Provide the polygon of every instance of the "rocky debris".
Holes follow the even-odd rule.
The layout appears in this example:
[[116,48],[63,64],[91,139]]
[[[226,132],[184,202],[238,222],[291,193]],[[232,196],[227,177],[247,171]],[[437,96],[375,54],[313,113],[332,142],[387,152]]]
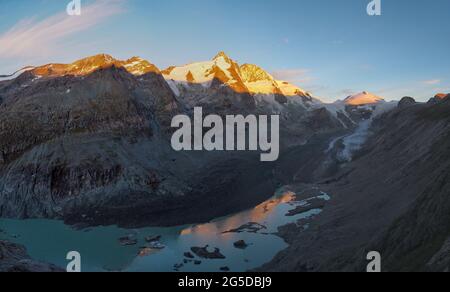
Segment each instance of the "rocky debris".
[[235,229],[233,229],[223,232],[223,234],[228,233],[241,233],[245,232],[252,233],[257,233],[262,230],[266,230],[267,228],[267,227],[261,224],[254,222],[249,222]]
[[135,235],[129,235],[119,238],[119,241],[120,245],[125,246],[130,246],[135,245],[139,242],[138,241]]
[[226,266],[225,267],[221,267],[220,270],[220,271],[225,272],[229,272],[230,270],[230,268]]
[[156,250],[148,247],[141,247],[140,252],[139,250],[138,256],[143,257],[148,256],[154,253],[155,251]]
[[244,240],[240,240],[234,243],[234,247],[240,249],[245,249],[249,246],[248,245]]
[[209,250],[209,246],[207,245],[204,247],[192,247],[191,250],[194,254],[201,258],[206,259],[225,259],[226,257],[221,253],[219,248],[214,248],[214,251],[210,252]]
[[54,265],[35,261],[30,258],[23,246],[5,241],[0,241],[0,272],[64,272],[64,270]]
[[407,107],[412,105],[416,104],[416,102],[414,98],[406,96],[407,97],[403,97],[398,104],[398,107],[401,108]]
[[194,260],[194,265],[201,265],[202,262],[197,260],[195,262]]
[[156,236],[149,236],[145,238],[145,241],[149,243],[156,242],[160,241],[162,237],[163,236],[159,236],[160,235]]
[[289,217],[298,215],[315,209],[322,209],[324,208],[326,203],[325,204],[324,200],[318,198],[314,198],[309,200],[308,200],[306,204],[304,205],[297,206],[295,209],[288,211],[289,212],[285,215]]
[[192,256],[192,253],[188,252],[186,252],[184,253],[184,257],[185,257],[189,259],[194,259],[195,258],[193,254]]

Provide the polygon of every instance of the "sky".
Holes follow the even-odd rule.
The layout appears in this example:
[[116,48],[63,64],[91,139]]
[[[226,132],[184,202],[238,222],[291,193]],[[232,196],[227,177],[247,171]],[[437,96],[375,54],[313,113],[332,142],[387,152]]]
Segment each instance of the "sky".
[[81,0],[81,16],[69,16],[66,12],[66,7],[70,0],[0,0],[0,75],[10,73],[24,66],[52,63],[70,63],[81,58],[101,53],[107,53],[119,59],[127,59],[136,55],[146,59],[163,69],[172,65],[181,65],[193,62],[209,60],[222,50],[239,63],[250,63],[259,65],[277,78],[289,81],[307,90],[324,101],[330,102],[361,91],[368,91],[390,100],[411,96],[420,101],[425,101],[439,92],[450,93],[450,0],[381,0],[381,16],[369,16],[365,10],[371,0],[127,0]]

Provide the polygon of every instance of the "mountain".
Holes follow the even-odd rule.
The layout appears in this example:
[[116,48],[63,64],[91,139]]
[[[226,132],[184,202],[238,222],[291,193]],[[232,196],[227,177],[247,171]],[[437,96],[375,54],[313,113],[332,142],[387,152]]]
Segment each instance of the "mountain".
[[[321,143],[326,143],[324,138],[342,130],[340,123],[324,108],[310,106],[316,102],[302,91],[286,84],[280,86],[271,76],[255,66],[240,66],[221,52],[211,61],[173,68],[160,72],[155,66],[137,56],[123,62],[105,54],[90,57],[68,64],[49,64],[26,71],[13,79],[0,82],[0,216],[8,218],[46,218],[61,219],[71,224],[116,224],[124,226],[167,225],[205,221],[253,206],[271,196],[280,182],[274,171],[275,164],[260,163],[258,152],[174,152],[170,143],[172,130],[170,126],[173,116],[180,114],[192,115],[193,106],[204,106],[204,113],[227,114],[280,114],[280,146],[282,152],[296,145],[305,145],[317,140]],[[248,89],[248,85],[263,81],[277,93],[266,95],[274,97],[270,105],[261,103],[254,92]],[[289,92],[296,94],[290,100]]]
[[429,103],[439,103],[449,98],[450,96],[450,94],[439,93],[434,96],[434,97],[429,100]]
[[154,65],[138,57],[134,57],[124,61],[117,60],[109,55],[103,54],[98,55],[82,59],[71,64],[50,64],[38,67],[32,70],[32,73],[38,77],[52,77],[72,75],[75,76],[86,76],[100,69],[105,69],[114,66],[120,68],[125,68],[130,73],[134,75],[143,75],[149,73],[159,73],[159,69]]
[[387,102],[381,97],[375,95],[364,91],[360,93],[350,96],[343,100],[338,100],[333,103],[323,105],[335,118],[339,120],[342,125],[347,128],[357,127],[361,122],[370,121],[374,118],[396,107],[398,103],[397,101]]
[[211,87],[214,80],[220,81],[221,83],[230,87],[238,93],[247,93],[249,92],[240,75],[240,69],[237,63],[230,59],[225,53],[221,52],[210,61],[195,63],[179,67],[170,67],[162,71],[166,80],[172,81],[187,86],[190,84],[200,84],[206,88]]
[[380,97],[370,93],[364,91],[364,92],[360,93],[347,97],[343,102],[347,105],[355,106],[374,105],[381,103],[386,101],[384,99]]
[[285,105],[290,104],[296,104],[306,107],[320,103],[317,99],[313,99],[309,93],[287,82],[275,80],[273,77],[261,68],[255,65],[249,64],[240,65],[229,57],[223,52],[219,52],[211,61],[199,62],[177,67],[173,66],[162,71],[163,75],[174,91],[176,95],[187,99],[191,96],[197,96],[191,103],[207,102],[208,97],[204,94],[211,96],[213,91],[217,91],[217,86],[224,86],[233,89],[234,93],[253,96],[252,101],[256,107],[272,106],[279,110]]
[[[373,94],[363,92],[331,104],[324,104],[305,91],[287,82],[277,80],[259,66],[250,64],[240,65],[222,52],[210,61],[169,68],[162,71],[147,61],[136,57],[122,61],[107,55],[92,56],[69,64],[49,64],[22,71],[18,77],[0,82],[0,218],[39,218],[58,219],[75,226],[116,225],[127,227],[170,226],[202,222],[251,208],[272,196],[280,186],[293,191],[300,201],[326,192],[331,199],[320,207],[320,215],[305,218],[278,231],[291,246],[262,268],[267,271],[364,271],[367,250],[376,250],[382,252],[385,271],[414,270],[443,271],[449,268],[450,218],[449,186],[450,152],[450,98],[440,94],[430,103],[416,103],[413,98],[405,97],[399,102],[388,102]],[[258,153],[241,151],[231,152],[175,152],[170,145],[172,117],[179,114],[191,115],[195,106],[203,106],[204,113],[227,114],[280,114],[280,159],[272,163],[260,163]],[[15,263],[29,260],[23,247],[0,241],[0,269],[29,269]]]
[[15,78],[21,74],[27,71],[33,70],[36,67],[31,66],[27,66],[23,68],[22,68],[11,74],[1,75],[0,76],[0,81],[11,79]]
[[304,272],[325,271],[365,271],[368,263],[366,257],[369,251],[378,251],[382,257],[382,272],[429,271],[448,272],[450,268],[449,244],[450,240],[450,114],[450,99],[437,104],[413,103],[409,101],[407,106],[400,106],[375,118],[370,129],[372,133],[353,160],[340,165],[338,173],[312,184],[291,184],[291,190],[297,193],[300,199],[310,196],[313,189],[319,189],[330,195],[331,199],[320,215],[311,220],[301,220],[297,223],[280,229],[280,233],[291,246],[262,268],[263,271],[300,271]]

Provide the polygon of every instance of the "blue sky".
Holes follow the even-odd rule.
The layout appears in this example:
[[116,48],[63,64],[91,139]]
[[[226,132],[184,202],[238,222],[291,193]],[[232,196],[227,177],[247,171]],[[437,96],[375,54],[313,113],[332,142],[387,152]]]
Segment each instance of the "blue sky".
[[52,62],[71,62],[80,58],[99,53],[108,53],[119,59],[125,59],[137,55],[147,59],[161,68],[210,59],[221,50],[240,63],[255,63],[280,78],[287,79],[308,90],[326,101],[345,98],[349,94],[366,90],[389,99],[397,99],[409,95],[425,101],[437,92],[450,92],[450,0],[382,0],[382,16],[371,17],[366,14],[366,7],[370,0],[148,0],[82,0],[82,16],[69,16],[64,12],[69,0],[0,0],[0,74],[11,72],[20,67],[31,64],[36,65]]

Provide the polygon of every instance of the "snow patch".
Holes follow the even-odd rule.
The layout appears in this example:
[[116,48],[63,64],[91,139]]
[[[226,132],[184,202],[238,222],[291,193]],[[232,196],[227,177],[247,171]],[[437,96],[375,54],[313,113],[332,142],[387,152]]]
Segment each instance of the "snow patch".
[[360,123],[358,127],[353,134],[350,135],[343,138],[343,142],[344,148],[339,154],[339,158],[346,161],[351,161],[353,153],[361,149],[363,144],[365,143],[369,135],[369,130],[372,123],[373,119],[369,119],[364,121]]

